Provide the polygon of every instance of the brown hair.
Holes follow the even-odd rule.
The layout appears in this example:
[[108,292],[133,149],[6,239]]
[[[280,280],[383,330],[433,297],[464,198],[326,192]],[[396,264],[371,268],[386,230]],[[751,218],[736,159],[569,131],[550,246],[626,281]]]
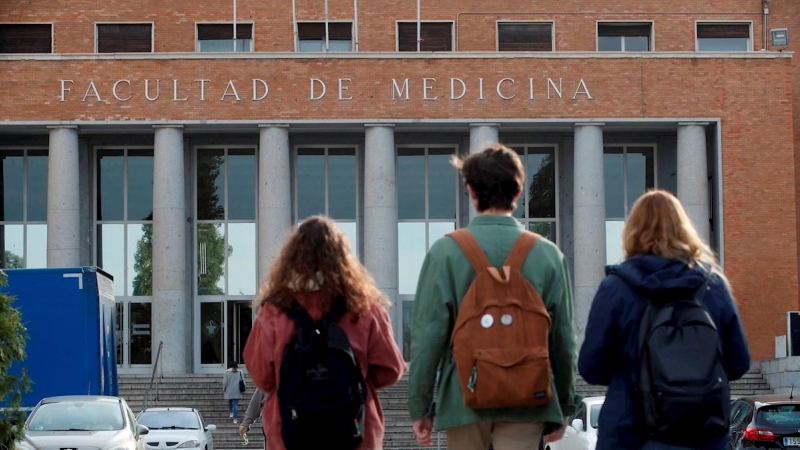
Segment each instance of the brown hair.
[[333,301],[339,298],[345,299],[347,310],[359,315],[374,305],[389,306],[389,301],[376,286],[370,274],[351,252],[346,236],[338,229],[333,221],[323,216],[312,216],[305,220],[288,237],[278,258],[271,267],[268,277],[262,283],[255,301],[258,309],[268,302],[283,310],[288,309],[297,292],[322,291],[328,303],[323,306],[323,310],[328,311]]
[[452,165],[461,171],[466,184],[471,187],[478,201],[477,210],[480,212],[494,208],[505,210],[514,210],[516,206],[515,199],[524,186],[524,169],[521,161],[516,152],[499,143],[490,145],[480,152],[468,156],[454,155],[451,161]]
[[623,230],[623,248],[626,260],[637,254],[655,254],[670,259],[681,259],[686,261],[688,265],[693,266],[699,261],[708,264],[714,272],[725,280],[724,276],[716,258],[707,244],[703,242],[680,202],[674,195],[664,190],[651,190],[640,197],[634,204]]

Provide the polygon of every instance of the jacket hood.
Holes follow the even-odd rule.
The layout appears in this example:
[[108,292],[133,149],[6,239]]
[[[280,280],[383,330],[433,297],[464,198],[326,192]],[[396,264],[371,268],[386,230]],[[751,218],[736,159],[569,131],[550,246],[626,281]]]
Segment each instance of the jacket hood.
[[699,264],[694,267],[689,267],[683,260],[669,259],[656,255],[637,255],[616,266],[609,266],[606,270],[607,274],[615,274],[621,277],[628,283],[644,293],[657,291],[661,294],[671,295],[671,296],[694,292],[701,287],[705,280],[708,270],[705,266]]

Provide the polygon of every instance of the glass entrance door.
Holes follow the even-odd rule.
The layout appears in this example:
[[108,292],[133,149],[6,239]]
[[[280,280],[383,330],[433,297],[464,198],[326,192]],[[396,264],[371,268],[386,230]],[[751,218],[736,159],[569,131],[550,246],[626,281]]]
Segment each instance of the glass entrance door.
[[224,348],[224,302],[215,301],[213,302],[204,302],[200,303],[200,320],[199,324],[200,344],[200,362],[202,366],[220,368],[225,367]]
[[215,373],[225,369],[229,361],[236,361],[241,367],[243,363],[243,351],[252,327],[253,319],[253,312],[250,300],[226,300],[222,301],[210,301],[200,302],[198,330],[200,338],[200,373]]
[[241,367],[244,361],[243,356],[244,348],[252,328],[253,316],[253,312],[250,301],[228,301],[228,322],[231,326],[228,327],[227,340],[227,349],[228,360],[236,360]]
[[131,302],[124,299],[117,299],[115,325],[117,365],[120,373],[146,373],[150,371],[154,357],[152,345],[152,325],[151,302]]

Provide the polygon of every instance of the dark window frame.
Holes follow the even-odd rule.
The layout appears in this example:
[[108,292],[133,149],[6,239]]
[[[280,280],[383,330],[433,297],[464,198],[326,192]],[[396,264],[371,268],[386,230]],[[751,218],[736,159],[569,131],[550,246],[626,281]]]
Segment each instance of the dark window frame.
[[[95,53],[155,53],[154,32],[154,22],[97,22],[95,25]],[[122,28],[134,29],[136,26],[142,29],[134,31],[134,36],[125,36]],[[108,42],[100,42],[104,38],[130,39],[126,41]],[[146,33],[149,41],[149,50],[144,50],[145,46],[141,43]],[[143,31],[144,27],[149,27],[149,34]]]
[[[496,47],[498,52],[524,51],[529,52],[555,52],[555,21],[496,21]],[[536,37],[547,36],[549,42],[525,41],[526,38]],[[527,26],[531,26],[535,30],[523,30]],[[508,42],[504,42],[504,38],[512,40]],[[501,31],[502,27],[506,30]]]
[[747,49],[742,51],[754,51],[753,21],[695,21],[695,51],[700,53],[700,39],[706,38],[727,39],[725,38],[743,39],[747,39]]
[[[420,52],[454,52],[454,21],[420,21]],[[404,21],[400,20],[396,22],[397,44],[396,51],[401,52],[417,52],[417,21]]]
[[[648,41],[648,52],[654,51],[654,21],[637,21],[633,22],[615,21],[596,21],[596,51],[600,51],[599,37],[647,37]],[[626,52],[631,51],[624,49],[624,43],[621,52]]]
[[339,41],[350,41],[350,52],[354,51],[354,23],[350,21],[331,21],[327,22],[328,28],[326,37],[325,28],[325,22],[309,21],[296,22],[297,30],[296,51],[301,53],[301,42],[306,41],[321,41],[322,45],[321,52],[343,52],[330,49],[326,42]]
[[[0,23],[0,54],[11,54],[28,53],[49,54],[53,53],[53,23],[43,23],[21,22],[19,23]],[[21,33],[27,33],[26,35],[18,36]]]
[[[233,40],[233,22],[195,22],[196,47],[195,51],[200,53],[200,42],[206,40]],[[245,53],[254,52],[254,32],[255,24],[252,22],[236,22],[236,40],[250,40],[250,44],[249,49],[244,50]]]

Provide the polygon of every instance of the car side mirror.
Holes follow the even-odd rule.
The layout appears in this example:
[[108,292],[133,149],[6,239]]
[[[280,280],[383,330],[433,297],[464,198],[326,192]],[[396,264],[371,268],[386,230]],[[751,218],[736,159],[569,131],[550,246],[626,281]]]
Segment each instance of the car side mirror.
[[137,436],[145,435],[149,434],[149,428],[143,425],[137,424]]
[[582,419],[574,419],[571,424],[574,429],[579,432],[584,431],[584,424]]
[[216,425],[210,424],[205,427],[205,431],[209,432],[213,432],[216,431],[217,428]]

